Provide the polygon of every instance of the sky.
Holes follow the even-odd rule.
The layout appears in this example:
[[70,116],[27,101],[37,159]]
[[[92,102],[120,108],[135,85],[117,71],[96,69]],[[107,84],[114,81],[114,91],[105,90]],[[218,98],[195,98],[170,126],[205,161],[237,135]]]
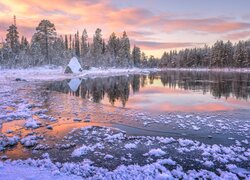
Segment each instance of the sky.
[[77,30],[81,33],[85,27],[90,38],[93,36],[96,28],[102,28],[103,38],[107,39],[112,32],[121,35],[123,31],[126,31],[131,41],[132,45],[135,44],[140,47],[148,55],[153,55],[159,58],[164,51],[168,51],[172,49],[178,49],[196,47],[200,47],[206,44],[211,45],[218,40],[230,40],[234,42],[241,40],[246,40],[250,38],[250,0],[73,0],[44,0],[40,1],[34,0],[0,0],[0,40],[5,40],[7,27],[13,23],[13,15],[17,16],[17,26],[21,36],[23,35],[30,39],[41,19],[47,19],[54,23],[58,34],[60,35],[69,34],[74,34]]

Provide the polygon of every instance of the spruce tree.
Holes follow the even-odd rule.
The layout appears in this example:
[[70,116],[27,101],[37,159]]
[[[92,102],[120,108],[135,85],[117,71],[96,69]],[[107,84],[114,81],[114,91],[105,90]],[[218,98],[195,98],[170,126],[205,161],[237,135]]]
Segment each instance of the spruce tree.
[[65,41],[64,39],[65,45],[65,49],[68,50],[69,48],[68,42],[68,38],[66,34],[65,36]]
[[132,51],[132,58],[134,66],[139,67],[141,63],[141,52],[140,48],[134,45],[134,47]]
[[84,29],[82,33],[81,40],[81,56],[84,57],[88,54],[89,50],[88,43],[88,35],[86,29]]
[[14,25],[9,26],[8,30],[7,28],[6,42],[7,44],[11,49],[13,53],[18,53],[20,47],[19,38],[19,37],[16,25],[12,24]]
[[124,30],[122,38],[120,40],[119,56],[119,61],[120,65],[124,67],[124,66],[128,67],[127,66],[134,64],[130,62],[130,42],[128,37],[125,31]]
[[101,54],[102,54],[103,42],[102,38],[101,29],[97,28],[93,37],[92,53],[93,57],[96,58],[100,58]]
[[45,58],[48,63],[51,64],[51,58],[49,52],[49,50],[54,42],[56,38],[56,32],[55,25],[48,20],[42,20],[39,24],[37,28],[36,27],[36,32],[33,36],[33,41],[34,41],[38,42],[41,48],[42,52],[42,54],[45,54]]
[[75,53],[77,57],[80,57],[80,46],[79,37],[79,33],[77,30],[77,33],[75,35],[75,47],[74,45],[75,49]]

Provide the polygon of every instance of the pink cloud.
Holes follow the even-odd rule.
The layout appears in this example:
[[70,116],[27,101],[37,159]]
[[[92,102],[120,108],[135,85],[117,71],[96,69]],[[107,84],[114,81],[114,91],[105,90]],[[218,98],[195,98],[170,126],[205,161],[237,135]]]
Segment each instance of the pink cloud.
[[224,36],[225,39],[236,40],[245,39],[246,38],[250,38],[250,31],[240,31],[242,32],[231,33]]
[[170,49],[183,48],[203,45],[203,43],[199,43],[185,42],[161,42],[145,41],[135,41],[134,43],[140,47],[145,50],[149,50],[164,49]]

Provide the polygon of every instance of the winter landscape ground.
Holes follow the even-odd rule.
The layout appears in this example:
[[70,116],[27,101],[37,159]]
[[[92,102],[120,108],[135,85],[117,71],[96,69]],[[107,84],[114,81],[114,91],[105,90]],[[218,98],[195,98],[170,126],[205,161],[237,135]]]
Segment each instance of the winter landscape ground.
[[40,1],[30,0],[0,0],[0,180],[92,179],[97,180],[165,180],[180,179],[189,180],[198,179],[221,180],[250,180],[250,15],[249,11],[250,1],[223,0],[135,0],[44,0]]
[[[250,103],[248,99],[250,95],[250,76],[248,68],[241,72],[237,69],[211,70],[198,68],[195,72],[190,69],[173,70],[147,69],[93,69],[77,74],[64,75],[63,68],[46,67],[21,70],[0,70],[0,100],[0,121],[1,125],[0,148],[1,161],[0,166],[0,179],[192,179],[196,178],[211,179],[250,179],[250,173],[250,112]],[[177,101],[187,101],[178,105],[168,100],[175,97]],[[154,108],[157,104],[168,105],[162,108],[158,107]],[[186,108],[189,95],[192,99],[193,104],[189,102]],[[205,107],[197,109],[197,105]],[[217,84],[219,89],[215,89]]]

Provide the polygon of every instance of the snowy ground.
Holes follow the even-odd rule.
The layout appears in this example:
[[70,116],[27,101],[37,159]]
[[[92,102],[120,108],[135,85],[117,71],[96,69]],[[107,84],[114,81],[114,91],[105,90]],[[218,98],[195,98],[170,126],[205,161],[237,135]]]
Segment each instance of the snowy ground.
[[53,80],[68,79],[76,77],[82,78],[87,77],[93,77],[114,76],[134,74],[149,74],[150,72],[165,71],[194,71],[205,72],[209,71],[214,72],[233,72],[250,73],[250,69],[248,68],[243,68],[239,69],[235,68],[226,68],[220,69],[212,68],[214,69],[202,68],[166,68],[162,69],[154,68],[148,68],[144,69],[136,68],[123,69],[111,68],[92,68],[89,70],[84,70],[80,73],[76,74],[64,74],[64,68],[60,67],[59,67],[43,66],[45,67],[40,67],[28,69],[11,69],[1,70],[1,67],[0,70],[0,81],[7,80],[12,80],[16,78],[19,78],[32,81],[33,80]]
[[[0,122],[1,129],[0,134],[0,179],[99,179],[182,179],[206,178],[211,179],[250,179],[250,130],[249,112],[236,112],[211,114],[207,113],[168,113],[156,114],[95,104],[59,93],[52,93],[48,91],[41,81],[63,79],[73,77],[87,77],[117,75],[132,73],[148,73],[149,70],[132,69],[128,70],[93,70],[74,75],[64,75],[62,68],[40,68],[25,70],[4,70],[0,71]],[[22,81],[14,81],[18,77]],[[146,132],[150,132],[152,136],[148,136]]]
[[68,79],[76,77],[82,78],[83,77],[95,77],[126,75],[139,73],[137,74],[148,74],[151,72],[158,71],[161,69],[154,69],[156,68],[148,69],[131,68],[127,69],[107,68],[103,69],[97,68],[92,68],[89,70],[84,70],[80,73],[76,74],[64,74],[64,68],[60,67],[54,67],[47,66],[43,67],[39,67],[30,69],[12,69],[0,70],[0,81],[6,80],[10,80],[10,81],[16,78],[19,78],[24,79],[28,81],[41,80],[45,81],[52,80]]

